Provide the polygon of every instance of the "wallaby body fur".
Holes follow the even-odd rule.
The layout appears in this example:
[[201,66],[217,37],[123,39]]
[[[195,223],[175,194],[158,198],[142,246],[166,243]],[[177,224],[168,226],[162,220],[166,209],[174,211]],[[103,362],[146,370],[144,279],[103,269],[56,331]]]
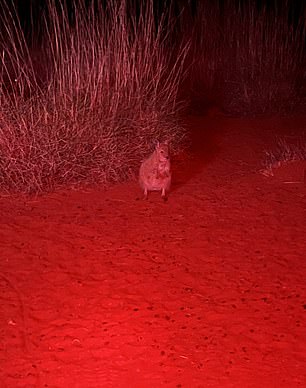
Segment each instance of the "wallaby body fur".
[[169,147],[168,142],[160,143],[158,142],[154,151],[147,159],[143,161],[140,167],[139,176],[139,181],[140,185],[144,192],[144,197],[147,198],[149,191],[161,191],[161,195],[163,199],[167,199],[167,193],[170,189],[171,181],[171,167],[170,160]]

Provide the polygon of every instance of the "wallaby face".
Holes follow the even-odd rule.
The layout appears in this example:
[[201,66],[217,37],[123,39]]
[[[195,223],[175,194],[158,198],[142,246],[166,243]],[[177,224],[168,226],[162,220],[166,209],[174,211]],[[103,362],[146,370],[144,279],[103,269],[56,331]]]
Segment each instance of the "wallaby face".
[[160,162],[167,162],[169,159],[170,161],[169,148],[169,147],[167,143],[157,143],[157,145],[155,149],[156,154],[157,153]]
[[168,142],[160,143],[158,142],[154,151],[149,158],[146,159],[141,165],[139,175],[139,181],[140,185],[144,191],[145,198],[147,198],[149,191],[161,191],[162,198],[166,200],[166,192],[170,189],[171,181],[171,171],[170,158],[169,147]]

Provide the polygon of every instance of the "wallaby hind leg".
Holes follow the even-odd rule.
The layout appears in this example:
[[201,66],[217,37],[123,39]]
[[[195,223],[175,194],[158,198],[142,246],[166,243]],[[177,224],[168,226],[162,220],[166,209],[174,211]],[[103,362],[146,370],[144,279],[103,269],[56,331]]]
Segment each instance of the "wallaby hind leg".
[[144,195],[143,199],[146,200],[148,199],[148,191],[146,187],[144,190]]
[[165,202],[166,202],[168,198],[167,197],[165,188],[162,189],[162,195],[161,193],[162,198],[164,201]]

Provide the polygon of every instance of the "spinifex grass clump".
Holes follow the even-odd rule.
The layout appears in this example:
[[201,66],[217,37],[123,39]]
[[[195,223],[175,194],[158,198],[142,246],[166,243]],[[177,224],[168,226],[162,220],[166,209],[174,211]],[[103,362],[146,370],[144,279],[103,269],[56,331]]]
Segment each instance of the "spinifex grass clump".
[[[105,9],[95,2],[87,7],[85,0],[75,1],[72,9],[52,0],[47,5],[41,38],[40,60],[44,63],[46,77],[43,83],[36,81],[42,74],[35,74],[28,57],[20,56],[19,47],[27,47],[21,30],[9,13],[5,22],[15,34],[12,47],[6,46],[6,39],[1,40],[11,60],[15,64],[16,82],[11,80],[9,90],[3,94],[0,109],[0,189],[9,191],[40,192],[52,189],[56,186],[89,182],[113,182],[125,180],[133,175],[141,159],[145,156],[155,140],[169,139],[175,147],[183,140],[184,132],[177,120],[180,106],[177,96],[187,45],[174,52],[171,48],[171,15],[162,15],[158,20],[154,17],[153,0],[136,10],[125,1],[110,1]],[[0,74],[1,85],[6,85],[5,76],[10,72],[5,71]]]
[[224,15],[228,15],[224,20],[224,52],[226,60],[222,67],[224,87],[224,108],[233,113],[267,113],[290,110],[298,101],[296,80],[304,70],[303,62],[305,58],[305,25],[304,15],[294,21],[290,17],[290,9],[288,1],[274,7],[260,6],[253,2],[249,1],[240,3],[239,7],[234,8],[230,1],[225,4]]
[[220,1],[212,2],[203,0],[199,5],[195,18],[194,29],[194,34],[197,38],[197,44],[194,50],[194,65],[192,77],[192,84],[196,86],[197,95],[202,87],[202,93],[208,99],[218,99],[217,103],[224,108],[226,112],[234,114],[257,114],[281,111],[287,111],[299,103],[298,88],[298,83],[306,79],[305,66],[306,52],[305,42],[306,32],[305,7],[298,2],[276,2],[272,3],[248,1]]
[[186,27],[186,32],[192,35],[192,41],[191,46],[187,60],[190,64],[189,81],[189,91],[191,95],[191,103],[193,108],[204,110],[217,99],[217,93],[218,79],[220,76],[220,69],[223,58],[222,37],[220,22],[220,6],[218,1],[213,2],[204,0],[197,3],[197,8],[195,13],[193,22],[186,25],[191,27],[189,32]]

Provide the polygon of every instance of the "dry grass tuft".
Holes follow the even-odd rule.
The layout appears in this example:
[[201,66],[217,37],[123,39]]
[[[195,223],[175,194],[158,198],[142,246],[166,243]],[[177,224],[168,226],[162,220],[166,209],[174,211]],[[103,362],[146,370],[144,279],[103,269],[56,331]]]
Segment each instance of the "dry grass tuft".
[[263,168],[262,173],[266,176],[274,176],[274,170],[279,168],[292,162],[297,162],[306,161],[306,136],[304,135],[290,141],[286,138],[281,138],[277,139],[275,148],[265,151],[265,157],[263,161]]

